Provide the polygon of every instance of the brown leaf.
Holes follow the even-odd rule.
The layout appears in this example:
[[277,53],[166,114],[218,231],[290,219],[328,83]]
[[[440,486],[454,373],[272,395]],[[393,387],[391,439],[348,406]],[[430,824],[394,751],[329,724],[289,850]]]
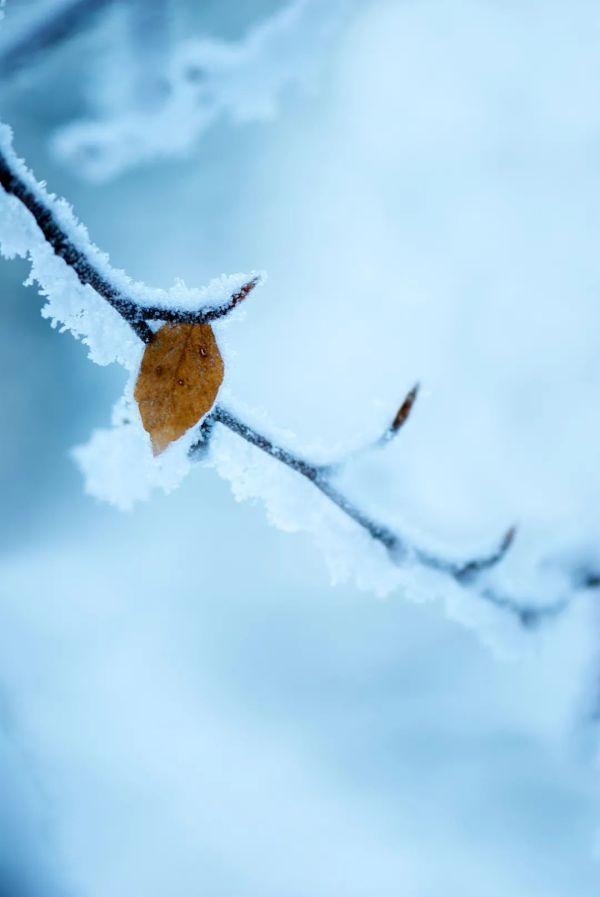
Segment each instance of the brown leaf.
[[224,376],[224,365],[211,327],[207,324],[179,324],[165,324],[157,331],[151,343],[146,346],[134,392],[140,411],[144,427],[151,437],[153,455],[158,455],[203,417],[213,405]]

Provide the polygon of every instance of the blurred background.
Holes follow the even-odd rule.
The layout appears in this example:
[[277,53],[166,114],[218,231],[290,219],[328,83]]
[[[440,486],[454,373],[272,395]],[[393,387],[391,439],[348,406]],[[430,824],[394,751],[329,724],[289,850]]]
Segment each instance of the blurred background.
[[[359,462],[353,484],[371,507],[459,557],[488,546],[516,519],[521,533],[503,576],[529,598],[527,572],[547,556],[598,561],[598,470],[600,138],[600,12],[595,3],[410,0],[194,0],[95,2],[8,0],[0,30],[0,117],[14,128],[16,150],[54,193],[65,196],[114,264],[150,284],[167,287],[178,276],[197,286],[224,272],[266,268],[270,278],[226,331],[229,397],[262,412],[301,444],[339,451],[376,438],[417,378],[424,388],[410,423],[390,448]],[[399,588],[383,601],[349,582],[333,585],[316,540],[272,528],[260,503],[239,504],[210,467],[197,467],[178,491],[122,513],[90,498],[69,450],[107,422],[126,378],[122,370],[91,365],[82,345],[48,327],[22,261],[1,261],[0,538],[0,893],[4,897],[129,897],[133,894],[222,897],[476,897],[591,897],[599,891],[597,736],[600,622],[592,597],[577,596],[566,613],[529,632],[498,610],[457,623],[438,601],[412,604]]]

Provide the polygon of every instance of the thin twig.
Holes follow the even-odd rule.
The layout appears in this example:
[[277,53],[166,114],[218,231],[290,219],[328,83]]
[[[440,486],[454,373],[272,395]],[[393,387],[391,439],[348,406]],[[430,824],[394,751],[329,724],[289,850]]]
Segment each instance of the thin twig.
[[222,305],[215,308],[210,308],[199,312],[195,312],[172,309],[167,309],[160,307],[137,306],[140,313],[145,320],[161,320],[174,323],[211,323],[226,316],[240,304],[260,282],[258,275],[246,283]]
[[[424,566],[449,576],[462,586],[473,586],[478,576],[496,565],[504,558],[515,537],[516,530],[513,526],[506,532],[495,551],[488,555],[462,563],[450,560],[415,546],[388,526],[368,515],[338,489],[331,480],[339,468],[334,466],[314,464],[275,443],[248,425],[222,406],[217,405],[206,418],[199,429],[199,440],[190,448],[190,457],[197,461],[205,455],[216,423],[221,424],[257,448],[307,479],[345,514],[384,546],[392,563],[398,565],[412,558]],[[545,605],[532,604],[487,587],[473,590],[480,599],[515,616],[524,627],[531,628],[544,621],[557,617],[567,609],[571,600],[564,597]],[[570,577],[574,593],[600,588],[600,573],[585,570]]]
[[[245,440],[306,478],[344,513],[384,546],[395,564],[411,556],[424,566],[446,573],[461,583],[472,582],[481,573],[500,562],[510,547],[515,531],[512,527],[504,536],[499,546],[492,554],[462,563],[444,558],[414,546],[409,540],[362,510],[336,487],[332,481],[332,468],[312,463],[285,449],[241,421],[224,407],[217,405],[210,415],[214,421],[222,424]],[[195,453],[197,443],[191,450]]]

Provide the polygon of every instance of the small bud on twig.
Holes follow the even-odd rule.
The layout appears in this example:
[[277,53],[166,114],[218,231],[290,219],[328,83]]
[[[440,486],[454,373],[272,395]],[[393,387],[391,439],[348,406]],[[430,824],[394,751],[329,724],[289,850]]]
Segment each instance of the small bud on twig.
[[419,392],[420,385],[418,382],[408,393],[398,410],[392,422],[377,444],[381,446],[386,444],[393,439],[408,419]]

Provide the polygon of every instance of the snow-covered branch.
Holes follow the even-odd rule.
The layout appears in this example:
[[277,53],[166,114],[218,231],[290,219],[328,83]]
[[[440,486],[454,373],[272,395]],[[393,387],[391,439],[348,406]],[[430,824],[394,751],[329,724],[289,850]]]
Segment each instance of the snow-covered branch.
[[61,228],[52,212],[26,183],[19,178],[9,164],[6,157],[0,152],[0,184],[8,194],[14,196],[31,212],[45,240],[76,274],[82,286],[88,285],[124,318],[143,342],[148,343],[152,340],[153,332],[147,324],[148,320],[182,323],[209,323],[225,316],[242,302],[260,281],[258,276],[253,277],[232,294],[223,305],[196,311],[158,305],[148,305],[128,297],[120,286],[109,281],[92,262],[82,250],[78,248]]
[[[131,385],[139,367],[141,343],[152,342],[154,332],[149,322],[203,323],[217,321],[236,307],[259,282],[259,275],[236,275],[216,281],[203,290],[189,290],[181,283],[167,291],[149,289],[111,267],[106,256],[93,246],[84,227],[77,223],[67,204],[48,194],[12,152],[9,128],[0,131],[0,242],[4,256],[24,255],[33,262],[29,282],[36,280],[49,301],[43,313],[84,339],[94,360],[104,364],[117,359],[131,372],[130,384],[116,411],[114,430],[96,434],[89,446],[78,450],[79,459],[92,484],[92,491],[123,505],[147,495],[151,486],[175,487],[187,471],[190,462],[206,456],[216,423],[311,483],[352,525],[381,547],[396,570],[422,568],[443,576],[487,603],[511,612],[525,625],[556,615],[566,608],[575,591],[599,587],[600,576],[593,571],[566,573],[564,580],[571,590],[542,606],[497,590],[485,581],[485,574],[503,559],[513,540],[514,528],[509,529],[493,553],[467,561],[458,561],[421,547],[394,527],[372,517],[338,487],[336,476],[345,463],[315,463],[247,423],[220,402],[193,430],[168,450],[165,460],[151,458],[132,395]],[[417,395],[416,388],[409,392],[377,445],[382,446],[394,438],[408,420]],[[114,484],[115,477],[130,481],[138,478],[139,489],[124,500]],[[97,486],[102,464],[110,467],[110,485]],[[117,321],[122,321],[133,338],[127,341]],[[120,459],[127,471],[114,473]],[[109,442],[118,436],[118,450]]]

